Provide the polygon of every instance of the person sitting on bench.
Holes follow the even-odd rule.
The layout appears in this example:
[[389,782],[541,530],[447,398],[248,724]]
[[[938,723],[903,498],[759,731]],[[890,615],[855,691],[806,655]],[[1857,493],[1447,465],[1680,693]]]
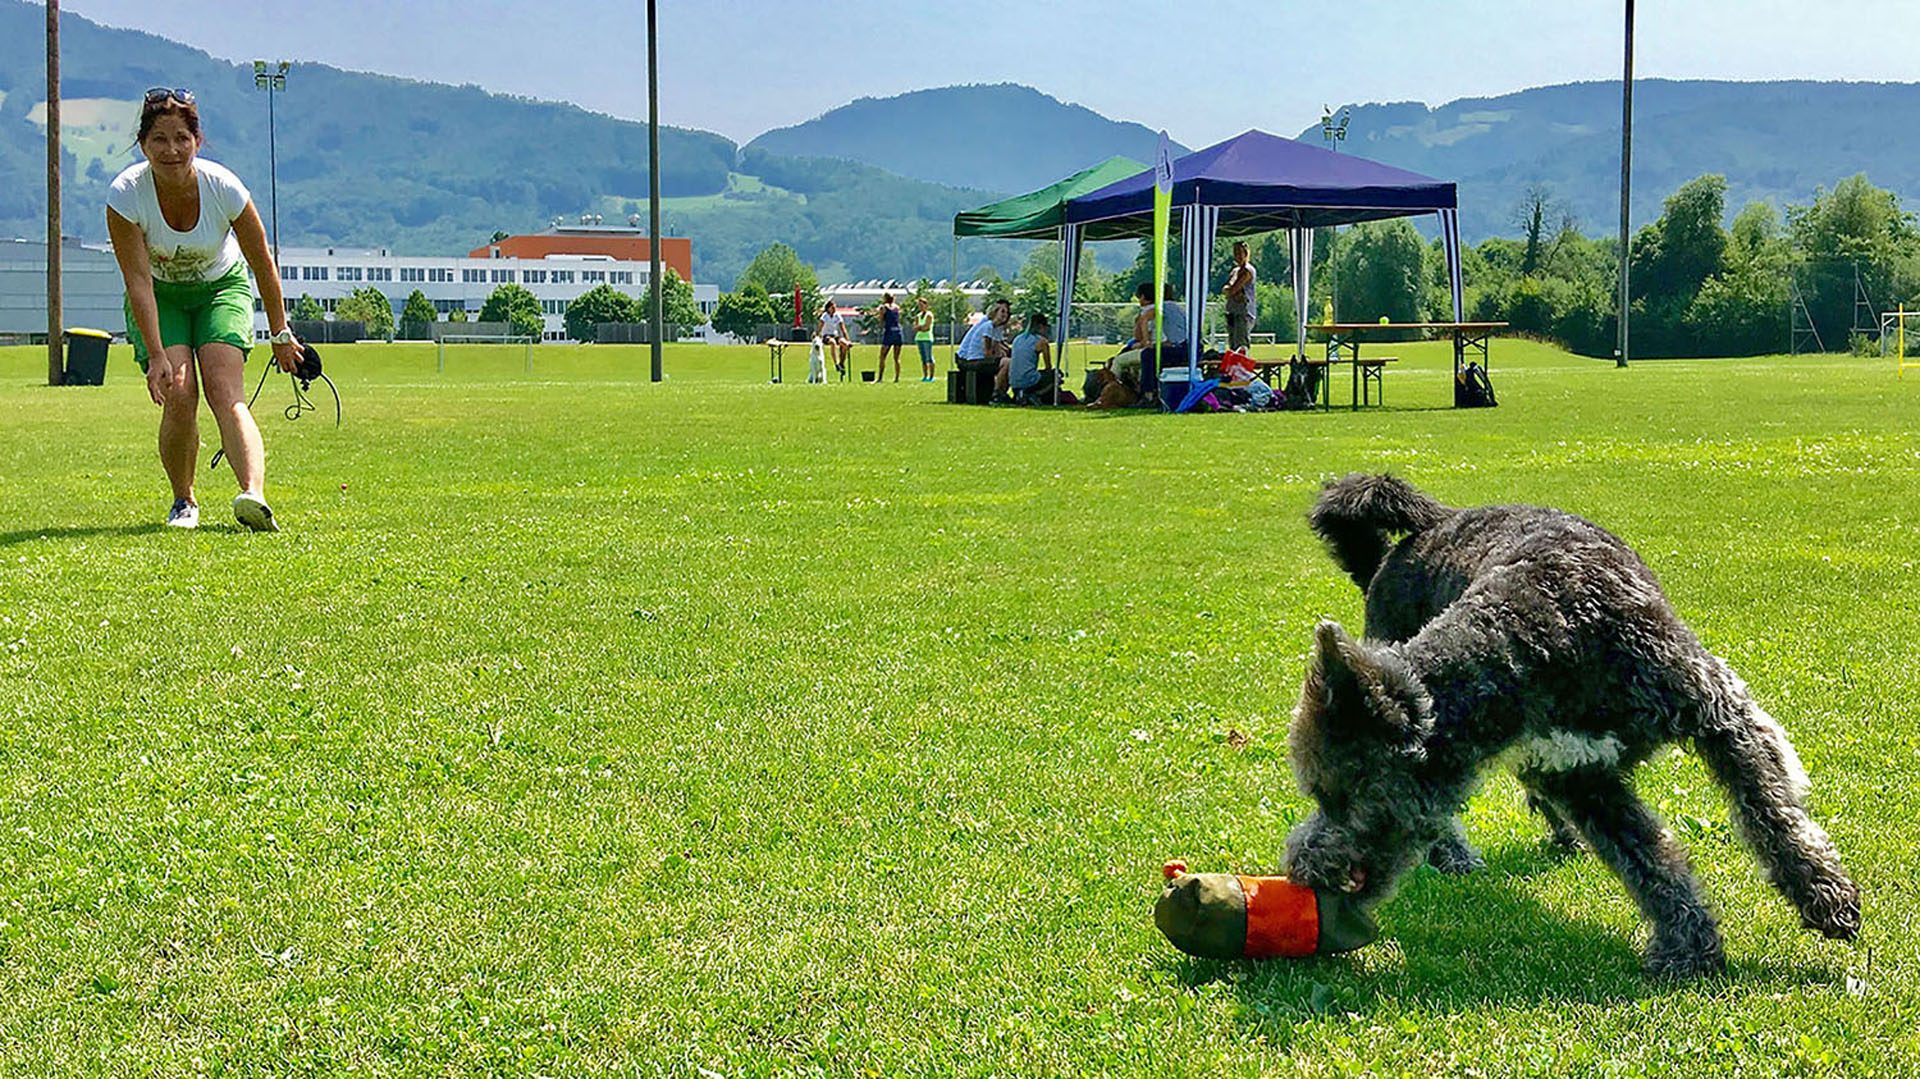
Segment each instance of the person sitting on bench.
[[1052,363],[1050,351],[1050,325],[1046,314],[1035,312],[1028,317],[1026,331],[1013,340],[1008,368],[1008,384],[1015,402],[1022,404],[1047,404],[1057,385],[1057,373]]
[[1007,329],[1010,318],[1010,306],[1004,299],[990,304],[984,316],[967,331],[956,351],[956,363],[962,371],[970,372],[984,368],[990,364],[996,373],[996,392],[1004,386],[1004,361],[1010,354],[1010,347],[1007,341]]
[[[1155,327],[1155,306],[1153,302],[1153,286],[1151,281],[1142,281],[1135,290],[1135,300],[1138,305],[1133,332],[1134,347],[1116,356],[1111,365],[1116,374],[1133,375],[1131,381],[1140,385],[1139,371],[1146,356],[1155,351],[1144,343],[1152,341]],[[1163,339],[1158,350],[1159,363],[1155,365],[1155,371],[1171,360],[1177,351],[1180,364],[1185,365],[1188,334],[1187,315],[1183,306],[1171,299],[1169,285],[1168,296],[1160,305]]]
[[839,377],[844,381],[847,376],[847,365],[851,349],[851,343],[846,330],[844,317],[838,313],[835,302],[829,299],[824,304],[816,335],[832,358]]

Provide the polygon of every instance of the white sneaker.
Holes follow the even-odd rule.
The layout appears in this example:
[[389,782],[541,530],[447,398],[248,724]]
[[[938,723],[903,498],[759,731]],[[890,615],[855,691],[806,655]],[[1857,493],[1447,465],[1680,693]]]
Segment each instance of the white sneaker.
[[175,499],[164,524],[169,527],[191,530],[197,528],[199,521],[197,504],[185,499]]
[[234,498],[232,506],[236,521],[250,530],[260,532],[277,532],[278,528],[272,511],[260,494],[244,491]]

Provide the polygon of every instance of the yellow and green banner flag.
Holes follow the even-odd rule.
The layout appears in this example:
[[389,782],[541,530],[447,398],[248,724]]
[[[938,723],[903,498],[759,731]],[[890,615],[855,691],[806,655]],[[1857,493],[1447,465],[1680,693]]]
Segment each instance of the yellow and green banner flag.
[[1157,380],[1158,366],[1157,350],[1164,339],[1163,320],[1165,288],[1165,271],[1168,240],[1173,171],[1169,134],[1161,130],[1154,164],[1155,180],[1153,209],[1154,307],[1154,353],[1147,361]]

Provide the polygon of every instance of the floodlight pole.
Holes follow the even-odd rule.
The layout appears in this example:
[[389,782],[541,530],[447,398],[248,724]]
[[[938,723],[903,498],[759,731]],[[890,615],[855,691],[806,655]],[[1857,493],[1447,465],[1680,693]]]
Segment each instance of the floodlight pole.
[[1622,368],[1628,367],[1630,298],[1629,284],[1630,248],[1630,208],[1633,60],[1634,0],[1625,0],[1625,15],[1619,245],[1618,332],[1616,366]]
[[[1331,109],[1323,106],[1323,117],[1322,121],[1323,141],[1337,154],[1339,146],[1345,139],[1351,112],[1344,106],[1337,125]],[[1333,312],[1333,321],[1338,321],[1337,309],[1338,291],[1337,262],[1334,258],[1334,250],[1337,240],[1337,225],[1329,226],[1329,234],[1326,252],[1330,287],[1329,310]]]
[[270,194],[270,214],[271,240],[275,262],[277,267],[280,259],[277,220],[277,147],[274,100],[278,92],[284,92],[290,62],[279,60],[272,71],[266,61],[256,59],[254,66],[256,88],[266,90],[269,100]]
[[62,258],[61,129],[59,83],[59,0],[46,0],[47,160],[47,312],[48,386],[58,386],[64,382],[64,365],[62,356],[63,332]]
[[661,261],[659,156],[656,0],[647,0],[647,35],[649,103],[649,242],[651,309],[650,314],[650,332],[651,382],[663,381],[663,359],[662,338],[664,326],[664,292]]

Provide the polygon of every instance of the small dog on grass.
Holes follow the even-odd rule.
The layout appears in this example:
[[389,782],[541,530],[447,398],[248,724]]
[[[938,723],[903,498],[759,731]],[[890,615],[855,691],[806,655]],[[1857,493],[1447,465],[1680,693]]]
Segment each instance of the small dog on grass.
[[1290,736],[1293,772],[1319,808],[1288,837],[1287,874],[1298,882],[1378,902],[1423,858],[1450,872],[1481,866],[1457,820],[1483,769],[1498,760],[1513,769],[1559,845],[1585,843],[1620,877],[1652,928],[1644,965],[1650,973],[1684,978],[1724,969],[1722,939],[1682,849],[1629,784],[1633,769],[1663,745],[1688,741],[1729,796],[1736,831],[1807,926],[1835,939],[1853,939],[1861,922],[1859,896],[1828,836],[1806,813],[1807,778],[1780,725],[1755,702],[1740,678],[1681,622],[1643,561],[1623,541],[1577,516],[1533,506],[1445,507],[1394,476],[1354,474],[1326,485],[1308,520],[1365,595],[1366,639],[1354,640],[1334,622],[1322,622]]

